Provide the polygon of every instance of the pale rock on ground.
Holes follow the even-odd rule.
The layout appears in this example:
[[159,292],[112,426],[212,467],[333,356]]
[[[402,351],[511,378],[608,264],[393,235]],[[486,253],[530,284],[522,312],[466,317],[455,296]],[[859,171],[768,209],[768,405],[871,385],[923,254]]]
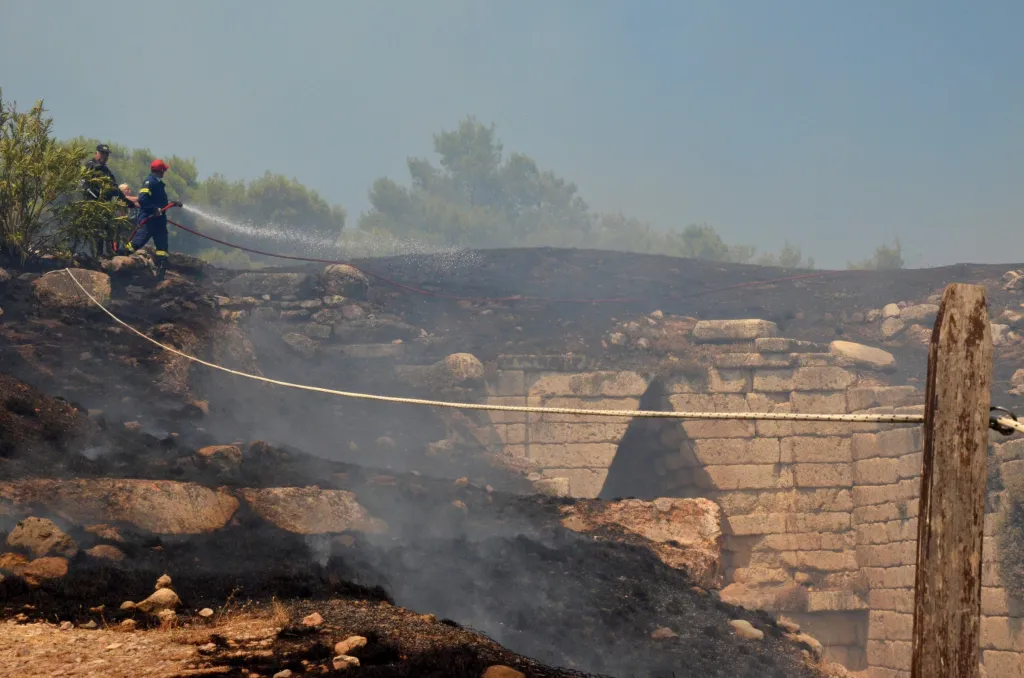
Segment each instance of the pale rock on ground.
[[[92,308],[94,303],[87,298],[64,270],[48,272],[36,280],[32,284],[35,297],[42,305],[53,308]],[[108,305],[111,299],[111,289],[110,278],[106,273],[75,268],[72,272],[73,278],[101,304]]]
[[901,333],[906,328],[906,323],[898,317],[891,317],[884,320],[881,328],[883,339],[892,339]]
[[761,338],[776,337],[778,333],[778,326],[773,322],[756,319],[742,319],[738,320],[704,320],[697,322],[691,334],[695,341],[704,343],[734,341],[749,341]]
[[764,632],[755,628],[747,620],[737,619],[729,622],[736,635],[744,639],[751,640],[762,640],[764,637]]
[[881,349],[847,341],[833,341],[830,345],[830,352],[837,357],[851,361],[855,365],[883,371],[894,371],[896,367],[895,357],[890,353]]
[[900,307],[895,303],[890,303],[883,307],[881,311],[881,315],[884,321],[891,318],[898,318],[901,313]]

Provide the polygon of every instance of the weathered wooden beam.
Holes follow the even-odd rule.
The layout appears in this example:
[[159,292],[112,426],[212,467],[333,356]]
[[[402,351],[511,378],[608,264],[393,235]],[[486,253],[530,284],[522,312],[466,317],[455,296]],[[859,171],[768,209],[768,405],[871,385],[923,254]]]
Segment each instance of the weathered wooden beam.
[[954,283],[946,288],[930,343],[925,409],[923,467],[919,508],[911,678],[979,678],[980,600],[991,377],[993,360],[991,332],[984,287]]

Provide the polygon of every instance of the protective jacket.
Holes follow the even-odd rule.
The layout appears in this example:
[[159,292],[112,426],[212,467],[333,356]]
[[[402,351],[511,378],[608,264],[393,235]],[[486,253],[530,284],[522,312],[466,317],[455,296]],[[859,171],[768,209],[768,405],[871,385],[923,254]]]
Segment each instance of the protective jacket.
[[83,196],[88,200],[107,200],[118,197],[126,206],[135,207],[118,187],[118,183],[114,175],[106,163],[102,163],[93,158],[86,162],[85,167],[94,178],[104,177],[110,182],[109,186],[102,189],[94,183],[83,181]]
[[139,208],[136,223],[140,223],[148,218],[147,224],[151,227],[162,227],[166,230],[166,216],[160,211],[170,203],[163,180],[154,174],[150,174],[144,182],[138,194]]

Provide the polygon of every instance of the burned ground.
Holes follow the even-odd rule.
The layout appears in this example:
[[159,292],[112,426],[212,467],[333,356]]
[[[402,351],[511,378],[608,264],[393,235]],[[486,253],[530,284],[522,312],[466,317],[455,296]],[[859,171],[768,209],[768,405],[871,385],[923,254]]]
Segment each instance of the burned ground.
[[[79,552],[67,577],[31,587],[13,575],[0,582],[5,614],[85,623],[101,603],[111,624],[135,613],[117,610],[122,601],[146,595],[157,575],[170,571],[186,608],[217,607],[229,599],[292,598],[296,612],[315,610],[352,633],[377,634],[380,662],[366,661],[368,675],[443,675],[478,675],[489,663],[507,663],[533,676],[570,675],[524,659],[479,636],[444,623],[423,629],[387,602],[458,621],[543,664],[619,676],[811,676],[798,647],[767,616],[726,605],[713,593],[696,588],[685,572],[665,566],[643,541],[606,531],[579,535],[562,526],[560,508],[573,500],[531,496],[524,478],[471,452],[449,457],[427,454],[427,446],[450,435],[450,423],[425,409],[326,398],[259,385],[196,367],[185,383],[166,355],[93,311],[52,311],[34,303],[29,279],[14,279],[1,288],[4,313],[0,326],[0,482],[28,478],[129,478],[191,482],[210,488],[307,487],[351,491],[368,511],[388,523],[387,534],[298,535],[241,510],[230,525],[210,535],[159,537],[118,524],[123,541],[112,542],[81,531],[71,531],[83,550],[98,544],[116,545],[127,557],[120,563],[98,562]],[[994,284],[1006,268],[977,266],[885,273],[840,273],[758,287],[720,288],[789,275],[793,272],[634,255],[582,251],[512,250],[479,253],[472,265],[452,270],[411,258],[366,261],[367,268],[422,289],[466,297],[547,296],[593,298],[631,297],[630,303],[598,304],[528,301],[468,302],[408,293],[380,283],[372,285],[370,304],[430,337],[408,343],[407,362],[425,364],[461,350],[488,362],[501,354],[568,354],[593,366],[627,367],[646,358],[634,350],[602,343],[614,325],[656,311],[697,318],[757,317],[774,320],[792,337],[820,341],[841,337],[869,341],[874,328],[845,321],[838,309],[870,309],[898,299],[927,298],[955,279],[989,284],[991,305],[1017,303]],[[397,395],[417,394],[371,361],[330,356],[302,361],[283,348],[277,336],[253,326],[244,342],[232,334],[214,311],[217,289],[231,274],[180,260],[166,281],[157,285],[140,276],[114,277],[112,310],[132,325],[222,364],[302,383]],[[272,655],[229,662],[234,669],[268,673],[325,655],[319,638],[276,635]],[[197,447],[236,442],[244,452],[238,472],[228,477],[197,464]],[[911,382],[924,377],[924,348],[893,348],[900,360],[898,379]],[[766,633],[763,642],[742,641],[727,624],[744,618]],[[1007,384],[1009,377],[1009,348],[997,364],[997,380]],[[676,636],[655,641],[650,634],[665,626]],[[7,531],[17,516],[11,513],[0,526]],[[633,436],[642,447],[644,432],[635,426]],[[449,399],[475,398],[468,390]]]

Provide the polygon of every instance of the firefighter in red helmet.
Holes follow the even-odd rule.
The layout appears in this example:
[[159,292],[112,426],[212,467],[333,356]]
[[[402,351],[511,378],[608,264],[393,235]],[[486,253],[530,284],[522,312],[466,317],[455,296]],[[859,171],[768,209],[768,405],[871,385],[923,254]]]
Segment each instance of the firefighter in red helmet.
[[134,236],[125,248],[130,255],[141,248],[152,238],[156,249],[156,262],[161,271],[166,268],[168,252],[168,236],[166,210],[173,206],[181,206],[181,202],[169,201],[162,177],[169,168],[164,161],[157,159],[151,162],[150,167],[151,173],[144,182],[138,196],[139,206],[137,218],[138,228]]

